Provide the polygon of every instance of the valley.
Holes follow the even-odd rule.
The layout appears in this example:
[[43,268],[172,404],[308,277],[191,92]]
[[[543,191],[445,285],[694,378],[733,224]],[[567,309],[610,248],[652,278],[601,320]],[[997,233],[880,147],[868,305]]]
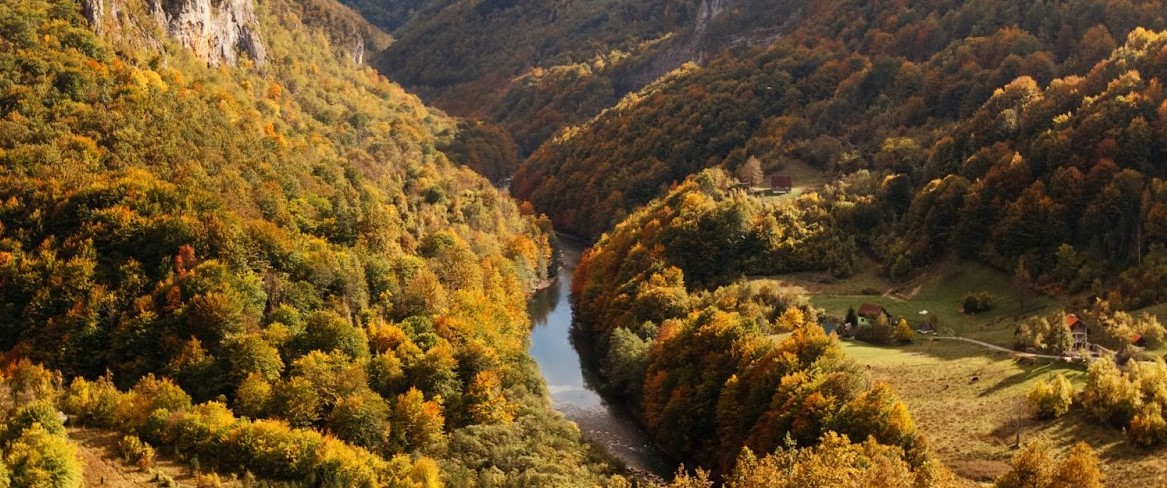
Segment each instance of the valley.
[[572,340],[571,282],[575,266],[585,245],[566,236],[558,236],[559,248],[559,266],[554,283],[533,295],[530,305],[533,322],[531,353],[547,383],[552,406],[578,425],[585,438],[598,444],[628,467],[639,478],[661,480],[671,477],[676,467],[657,448],[632,416],[619,405],[610,403],[601,396],[596,385],[600,380],[585,364]]
[[1167,71],[1167,5],[1161,0],[910,0],[901,2],[754,0],[189,0],[0,0],[0,488],[120,486],[773,488],[871,486],[1085,488],[1162,485],[1167,476]]

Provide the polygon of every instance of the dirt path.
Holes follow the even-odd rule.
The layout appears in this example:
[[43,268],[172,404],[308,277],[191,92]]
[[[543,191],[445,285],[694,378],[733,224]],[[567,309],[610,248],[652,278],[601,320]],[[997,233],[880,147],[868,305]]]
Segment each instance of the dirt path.
[[[123,462],[115,455],[114,446],[123,435],[114,431],[95,429],[69,427],[68,432],[69,438],[78,447],[78,456],[83,466],[83,487],[88,488],[110,487],[117,488],[166,486],[161,482],[157,481],[154,473]],[[195,480],[187,466],[167,457],[159,455],[156,459],[153,471],[171,477],[176,483],[171,486],[187,487],[196,487]],[[223,486],[233,486],[225,480]]]
[[953,340],[962,341],[979,345],[986,348],[998,351],[1010,353],[1022,357],[1048,359],[1061,360],[1065,356],[1038,354],[1018,351],[978,340],[961,337],[949,336],[938,336],[932,338],[939,340]]

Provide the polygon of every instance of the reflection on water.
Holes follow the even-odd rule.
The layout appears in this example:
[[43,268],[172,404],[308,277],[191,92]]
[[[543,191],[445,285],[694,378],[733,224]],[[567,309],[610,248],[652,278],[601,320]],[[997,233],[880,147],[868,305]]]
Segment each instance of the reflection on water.
[[534,296],[528,306],[534,323],[531,352],[547,382],[553,406],[571,420],[577,423],[586,437],[601,445],[632,468],[664,476],[670,475],[673,467],[625,412],[606,403],[585,379],[579,356],[571,341],[572,312],[569,301],[572,272],[583,248],[580,243],[561,236],[561,264],[557,281]]

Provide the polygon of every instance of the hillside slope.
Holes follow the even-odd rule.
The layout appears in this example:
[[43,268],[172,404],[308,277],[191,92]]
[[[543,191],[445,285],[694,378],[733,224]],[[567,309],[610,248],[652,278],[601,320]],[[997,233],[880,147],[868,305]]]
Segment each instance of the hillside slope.
[[592,0],[554,3],[533,0],[479,1],[464,0],[423,2],[403,25],[394,20],[409,2],[369,2],[353,0],[350,4],[394,33],[398,40],[375,63],[378,68],[434,104],[459,115],[472,116],[498,123],[513,135],[522,155],[528,154],[563,126],[585,121],[623,96],[687,61],[702,59],[721,50],[771,42],[800,5],[797,1],[765,2],[754,0],[706,0],[699,2],[669,0],[600,2]]
[[511,190],[550,215],[561,230],[593,238],[613,226],[623,215],[700,168],[720,165],[734,172],[751,157],[759,158],[765,172],[781,172],[791,160],[810,164],[834,175],[867,169],[905,175],[911,189],[888,204],[887,223],[897,220],[910,203],[910,194],[933,178],[944,177],[948,168],[929,163],[939,142],[955,123],[971,118],[997,89],[1024,75],[1042,87],[1061,75],[1084,74],[1113,51],[1135,27],[1160,28],[1165,24],[1160,1],[1113,4],[1095,1],[1048,5],[1039,1],[1006,8],[998,2],[912,2],[903,10],[840,0],[814,4],[801,12],[798,26],[771,46],[745,55],[723,54],[702,65],[684,66],[589,121],[566,130],[531,156],[518,171]]
[[534,362],[529,358],[526,296],[546,275],[550,259],[548,224],[527,216],[479,175],[451,163],[441,150],[458,122],[430,108],[360,63],[344,35],[362,30],[340,14],[323,21],[311,12],[345,10],[328,4],[286,0],[150,5],[132,0],[82,5],[74,0],[23,0],[0,3],[0,267],[0,347],[74,378],[61,408],[96,426],[122,430],[200,460],[204,468],[296,482],[331,481],[345,486],[426,483],[530,482],[562,486],[593,486],[622,481],[582,443],[576,430],[549,408]]

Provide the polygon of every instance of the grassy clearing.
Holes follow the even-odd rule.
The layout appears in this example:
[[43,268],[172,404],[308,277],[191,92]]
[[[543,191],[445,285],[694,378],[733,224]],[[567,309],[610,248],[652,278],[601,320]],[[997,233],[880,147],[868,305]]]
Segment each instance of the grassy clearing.
[[[858,308],[861,303],[875,303],[883,306],[894,316],[901,316],[913,321],[935,316],[940,334],[973,338],[1011,348],[1017,320],[1022,317],[1050,311],[1059,304],[1056,300],[1039,295],[1030,290],[1022,291],[1015,287],[1009,275],[975,262],[950,262],[936,265],[919,280],[897,291],[897,295],[876,296],[855,294],[816,294],[812,291],[811,302],[833,315],[844,316],[849,307]],[[987,291],[994,295],[994,307],[988,311],[974,316],[961,313],[961,302],[969,292]],[[862,280],[866,284],[876,283],[869,277]],[[1023,300],[1025,308],[1024,315],[1021,307]],[[919,314],[926,309],[927,315]]]
[[[194,488],[199,486],[189,467],[160,452],[152,468],[144,470],[122,461],[116,453],[115,444],[124,435],[108,430],[81,428],[68,428],[68,434],[70,439],[78,449],[78,454],[83,467],[83,488],[127,488],[165,486],[162,476],[174,481],[174,486]],[[227,488],[241,487],[243,483],[225,476],[220,485]]]
[[918,427],[941,460],[970,483],[990,481],[1006,470],[1012,456],[1019,423],[1022,443],[1044,437],[1059,449],[1067,449],[1078,441],[1086,441],[1098,451],[1104,462],[1109,486],[1167,486],[1167,449],[1154,452],[1134,448],[1126,444],[1120,431],[1095,425],[1078,410],[1057,421],[1039,421],[1031,418],[1025,408],[1024,397],[1035,382],[1061,372],[1080,387],[1085,378],[1082,368],[1051,361],[1015,361],[1010,354],[990,351],[972,344],[944,341],[926,342],[895,348],[874,346],[856,342],[844,342],[846,352],[869,371],[873,379],[890,383],[907,404]]
[[[1137,317],[1145,313],[1156,317],[1160,323],[1167,325],[1167,303],[1160,304],[1148,307],[1133,312],[1131,313]],[[1147,353],[1167,357],[1167,344],[1166,344],[1159,348],[1146,351]]]
[[833,178],[816,167],[800,161],[790,161],[780,170],[767,171],[765,184],[769,185],[769,175],[787,175],[792,177],[793,188],[790,193],[779,195],[765,195],[761,198],[772,201],[777,201],[792,198],[820,188],[833,180]]
[[1137,314],[1146,313],[1154,316],[1162,323],[1167,323],[1167,303],[1164,303],[1152,306],[1141,309],[1135,312],[1136,316]]
[[[853,341],[843,343],[846,352],[869,371],[873,379],[890,383],[906,402],[919,429],[939,458],[971,486],[988,482],[1008,469],[1008,464],[1015,452],[1019,424],[1022,443],[1044,438],[1063,451],[1080,441],[1088,442],[1102,457],[1109,486],[1167,486],[1167,449],[1148,451],[1127,445],[1121,430],[1101,426],[1077,409],[1057,421],[1038,421],[1029,415],[1024,398],[1035,382],[1061,372],[1081,389],[1085,375],[1083,367],[1046,360],[1016,360],[1012,355],[965,342],[924,340],[907,346],[883,347]],[[814,273],[787,275],[776,278],[808,295],[812,304],[842,318],[849,308],[870,302],[882,305],[894,316],[901,316],[913,321],[930,317],[937,318],[940,334],[967,337],[1011,348],[1017,322],[1024,317],[1057,310],[1063,303],[1014,286],[1011,275],[975,262],[946,261],[932,266],[922,277],[898,288],[876,274],[874,263],[864,263],[855,277],[836,282]],[[960,304],[968,293],[986,291],[994,296],[994,308],[977,315],[963,315]],[[1143,310],[1167,322],[1167,303]],[[872,294],[875,289],[886,293]]]

